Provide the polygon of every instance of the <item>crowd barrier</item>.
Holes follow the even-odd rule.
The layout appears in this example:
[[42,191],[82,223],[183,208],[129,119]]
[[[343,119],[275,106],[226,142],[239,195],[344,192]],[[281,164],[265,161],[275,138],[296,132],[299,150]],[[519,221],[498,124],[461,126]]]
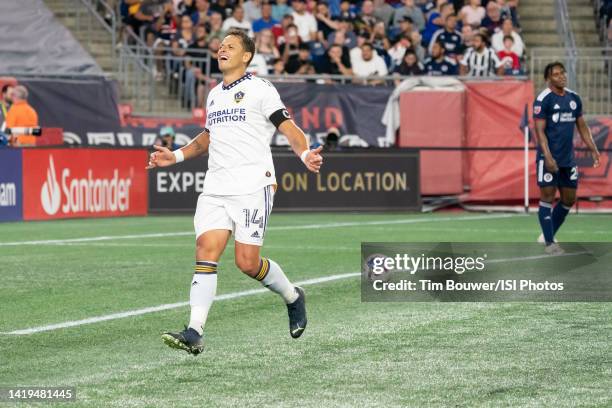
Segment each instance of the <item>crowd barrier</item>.
[[[207,157],[188,161],[172,167],[145,171],[148,155],[147,149],[85,148],[0,149],[0,221],[43,220],[66,218],[110,217],[133,215],[145,215],[151,212],[194,211],[198,194],[202,191],[207,169]],[[326,153],[326,170],[319,174],[309,173],[296,155],[285,150],[273,152],[278,188],[274,200],[274,209],[288,211],[364,210],[421,210],[421,200],[419,182],[419,151],[409,149],[397,150],[378,149],[370,151],[340,151]]]

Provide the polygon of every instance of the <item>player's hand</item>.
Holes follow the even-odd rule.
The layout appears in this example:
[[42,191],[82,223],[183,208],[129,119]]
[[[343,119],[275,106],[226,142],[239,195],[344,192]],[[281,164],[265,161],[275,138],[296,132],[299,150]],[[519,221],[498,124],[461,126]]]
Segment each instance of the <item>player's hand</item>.
[[593,167],[596,168],[600,166],[600,153],[596,150],[591,152],[591,156],[593,161]]
[[315,173],[319,173],[321,167],[323,163],[323,158],[320,153],[324,146],[320,146],[315,149],[310,150],[304,161],[305,164],[308,169],[309,170]]
[[559,170],[559,168],[554,158],[550,157],[551,158],[545,158],[545,166],[548,172],[553,173],[557,173]]
[[148,165],[145,169],[152,169],[158,167],[166,167],[175,164],[176,159],[173,153],[167,148],[162,146],[154,145],[153,147],[158,151],[151,153]]

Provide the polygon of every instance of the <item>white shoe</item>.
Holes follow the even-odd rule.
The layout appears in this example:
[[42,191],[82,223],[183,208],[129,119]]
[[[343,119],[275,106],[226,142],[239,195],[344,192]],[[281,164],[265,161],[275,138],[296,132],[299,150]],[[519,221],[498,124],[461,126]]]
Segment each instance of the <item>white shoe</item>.
[[565,252],[557,243],[553,243],[545,247],[545,251],[547,254],[555,256],[556,255],[561,255],[565,253]]
[[[541,233],[537,239],[537,243],[544,244],[545,244],[545,241],[543,233]],[[555,237],[553,240],[554,243],[558,243],[558,242]]]

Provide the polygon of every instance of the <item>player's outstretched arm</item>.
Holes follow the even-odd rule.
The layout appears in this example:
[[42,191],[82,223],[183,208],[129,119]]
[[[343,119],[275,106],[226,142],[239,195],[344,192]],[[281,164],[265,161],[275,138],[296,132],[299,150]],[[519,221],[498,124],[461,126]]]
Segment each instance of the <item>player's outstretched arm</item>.
[[584,143],[589,148],[591,152],[591,156],[593,160],[593,167],[599,167],[600,163],[600,154],[594,142],[590,129],[586,123],[583,116],[577,117],[577,128],[580,135]]
[[538,143],[544,156],[545,166],[548,171],[552,173],[556,173],[559,169],[557,164],[555,160],[552,155],[548,145],[548,141],[546,137],[545,132],[546,121],[541,119],[535,119],[535,129]]
[[210,142],[210,136],[207,129],[199,134],[185,146],[172,152],[166,147],[154,145],[156,152],[151,153],[148,165],[145,169],[151,169],[157,167],[166,167],[182,161],[200,156],[207,153]]
[[277,129],[287,137],[295,154],[299,156],[309,170],[315,173],[319,173],[323,160],[322,155],[321,157],[322,146],[312,150],[310,150],[304,132],[291,120],[284,120]]

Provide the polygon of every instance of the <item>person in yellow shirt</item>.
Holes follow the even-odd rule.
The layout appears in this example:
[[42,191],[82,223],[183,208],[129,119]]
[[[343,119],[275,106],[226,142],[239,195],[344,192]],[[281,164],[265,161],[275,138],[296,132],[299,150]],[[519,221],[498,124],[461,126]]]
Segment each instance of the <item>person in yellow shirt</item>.
[[[27,101],[28,95],[28,91],[26,87],[22,85],[18,85],[13,90],[12,95],[13,103],[8,111],[6,119],[6,128],[39,127],[38,114]],[[12,133],[11,140],[12,147],[17,147],[34,146],[36,143],[36,137],[17,133]]]

